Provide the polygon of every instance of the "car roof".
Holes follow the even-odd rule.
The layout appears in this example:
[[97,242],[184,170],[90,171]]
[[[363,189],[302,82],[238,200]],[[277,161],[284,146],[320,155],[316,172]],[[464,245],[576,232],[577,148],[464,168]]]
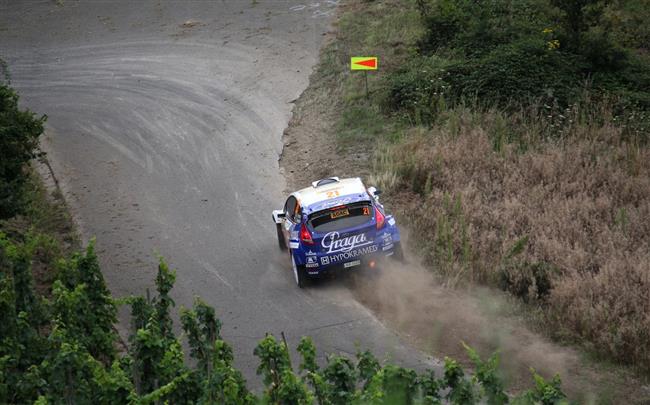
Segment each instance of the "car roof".
[[360,178],[354,178],[340,179],[333,177],[334,178],[323,179],[312,183],[312,186],[304,188],[293,193],[303,208],[304,213],[308,213],[320,210],[326,208],[370,199],[366,189]]

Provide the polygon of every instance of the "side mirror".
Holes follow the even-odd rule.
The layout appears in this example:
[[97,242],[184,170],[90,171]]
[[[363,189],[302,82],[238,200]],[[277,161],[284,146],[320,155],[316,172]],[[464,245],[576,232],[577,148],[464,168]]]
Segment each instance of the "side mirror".
[[377,197],[381,194],[381,190],[380,190],[373,186],[372,186],[367,189],[369,194],[373,197]]

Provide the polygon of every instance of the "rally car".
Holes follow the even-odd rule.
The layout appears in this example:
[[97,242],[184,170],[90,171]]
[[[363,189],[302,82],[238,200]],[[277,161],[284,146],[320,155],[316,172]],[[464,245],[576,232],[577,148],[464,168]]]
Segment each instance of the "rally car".
[[374,269],[376,260],[389,256],[401,261],[403,257],[400,241],[400,234],[392,215],[387,215],[378,200],[379,191],[374,187],[366,188],[360,178],[339,179],[338,176],[314,181],[311,186],[292,193],[288,198],[282,210],[274,210],[272,215],[276,226],[278,241],[280,249],[289,251],[292,267],[297,285],[301,288],[311,279],[336,269],[346,269],[363,265]]

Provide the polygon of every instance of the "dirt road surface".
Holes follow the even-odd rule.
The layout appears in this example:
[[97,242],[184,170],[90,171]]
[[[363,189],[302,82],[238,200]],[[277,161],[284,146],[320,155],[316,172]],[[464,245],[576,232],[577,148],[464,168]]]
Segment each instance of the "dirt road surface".
[[[419,368],[436,365],[434,360],[403,344],[398,336],[380,324],[351,294],[343,281],[332,281],[304,291],[295,287],[287,258],[278,252],[270,211],[282,206],[285,183],[278,168],[282,132],[291,116],[292,103],[306,86],[337,1],[90,1],[0,1],[0,57],[8,62],[13,86],[22,94],[22,106],[48,115],[45,146],[85,240],[97,236],[97,248],[109,288],[118,297],[144,293],[154,282],[158,251],[178,272],[173,296],[177,306],[190,306],[197,295],[215,307],[224,324],[223,336],[234,345],[237,362],[253,385],[258,385],[252,348],[265,333],[285,333],[294,348],[301,335],[312,335],[321,353],[355,353],[355,343],[404,365]],[[121,334],[126,335],[128,311],[121,310]]]

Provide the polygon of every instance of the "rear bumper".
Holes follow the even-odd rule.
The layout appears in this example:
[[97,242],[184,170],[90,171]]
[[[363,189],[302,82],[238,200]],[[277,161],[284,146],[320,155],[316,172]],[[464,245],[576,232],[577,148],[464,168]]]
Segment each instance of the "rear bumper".
[[293,257],[297,265],[304,266],[308,275],[313,276],[317,276],[322,273],[327,273],[339,269],[343,269],[349,271],[357,266],[345,268],[345,264],[359,260],[360,262],[359,266],[365,265],[374,260],[380,260],[394,253],[395,247],[399,245],[401,240],[399,231],[392,217],[387,217],[391,222],[387,221],[385,228],[380,231],[373,234],[371,244],[365,244],[363,240],[361,246],[350,246],[349,250],[345,250],[343,246],[336,246],[337,251],[328,254],[330,246],[322,246],[305,245],[301,243],[297,249],[293,248],[291,249]]
[[[346,255],[342,254],[336,255],[324,255],[316,258],[317,263],[311,262],[309,258],[306,259],[305,269],[308,275],[312,277],[317,277],[331,273],[342,271],[342,272],[353,271],[357,268],[367,266],[372,262],[378,262],[392,255],[394,251],[394,243],[386,246],[372,245],[374,247],[371,252],[360,255]],[[345,267],[346,263],[353,263],[359,260],[359,264],[351,267]]]

